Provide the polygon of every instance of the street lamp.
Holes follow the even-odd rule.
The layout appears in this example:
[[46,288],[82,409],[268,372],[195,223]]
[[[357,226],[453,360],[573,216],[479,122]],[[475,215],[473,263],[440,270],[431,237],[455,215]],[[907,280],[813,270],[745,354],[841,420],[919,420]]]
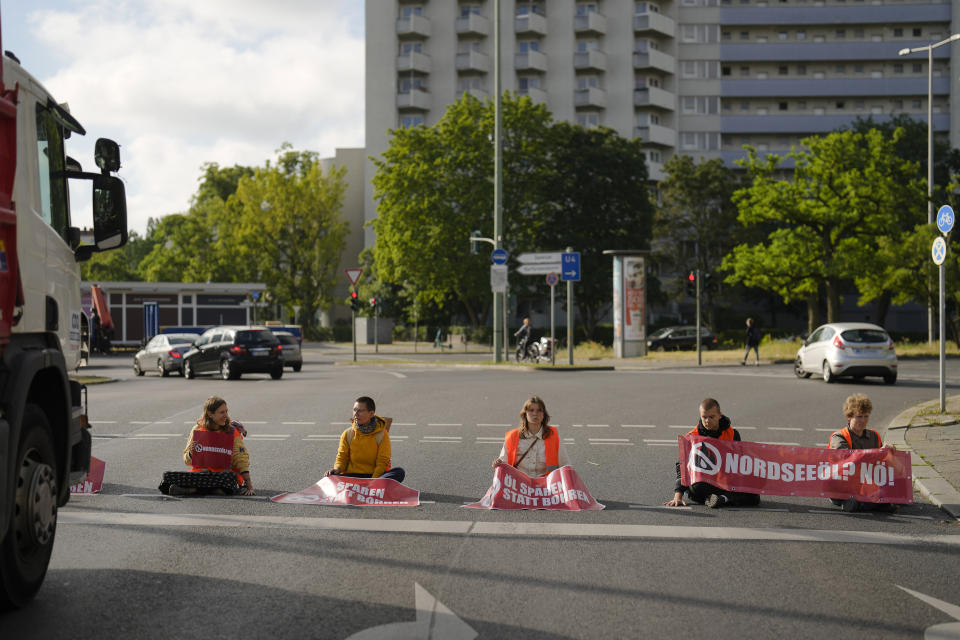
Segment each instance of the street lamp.
[[[928,97],[927,106],[928,140],[927,158],[928,170],[927,180],[928,184],[928,224],[933,224],[934,220],[933,185],[933,131],[932,82],[933,50],[939,47],[960,39],[960,33],[951,35],[951,36],[939,42],[919,47],[899,49],[898,55],[902,56],[924,51],[928,52]],[[928,301],[928,342],[933,342],[934,338],[932,302]]]

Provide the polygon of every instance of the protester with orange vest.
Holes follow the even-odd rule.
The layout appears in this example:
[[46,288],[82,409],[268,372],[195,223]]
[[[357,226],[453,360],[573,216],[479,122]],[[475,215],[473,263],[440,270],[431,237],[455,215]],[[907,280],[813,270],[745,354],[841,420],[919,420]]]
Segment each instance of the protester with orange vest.
[[177,472],[167,472],[159,489],[171,495],[183,495],[195,493],[214,493],[231,494],[237,491],[246,496],[255,495],[249,469],[250,459],[243,440],[246,430],[240,423],[230,419],[226,400],[217,396],[211,396],[204,404],[202,414],[190,434],[183,456],[185,464],[191,468],[189,473]]
[[521,426],[507,432],[500,454],[492,463],[493,468],[505,463],[511,465],[530,477],[539,477],[570,464],[566,450],[560,439],[557,427],[549,425],[549,417],[543,400],[537,396],[532,396],[525,402],[520,414]]
[[[829,449],[876,449],[884,447],[881,437],[877,431],[867,428],[872,408],[872,403],[866,394],[853,394],[846,399],[843,406],[843,412],[847,422],[847,426],[832,433],[828,443]],[[845,500],[830,498],[831,502],[846,512],[871,511],[881,511],[896,512],[898,508],[896,504],[890,503],[867,503],[858,501],[853,496]],[[894,445],[887,445],[887,448],[895,449]]]
[[[683,496],[686,491],[691,500],[712,508],[724,506],[757,506],[761,497],[757,494],[736,492],[724,490],[705,482],[698,482],[689,487],[683,486],[681,480],[681,468],[679,460],[676,464],[676,480],[673,499],[664,503],[665,506],[686,506]],[[700,404],[699,410],[700,420],[695,428],[685,435],[697,435],[731,441],[741,441],[739,431],[732,428],[730,419],[722,414],[718,401],[712,398],[705,398]]]
[[357,398],[353,406],[353,417],[350,425],[341,435],[336,459],[333,467],[326,472],[326,476],[335,475],[363,478],[384,478],[403,482],[406,472],[400,467],[391,467],[391,447],[389,431],[392,422],[392,418],[383,418],[377,415],[375,402],[371,397],[363,396]]

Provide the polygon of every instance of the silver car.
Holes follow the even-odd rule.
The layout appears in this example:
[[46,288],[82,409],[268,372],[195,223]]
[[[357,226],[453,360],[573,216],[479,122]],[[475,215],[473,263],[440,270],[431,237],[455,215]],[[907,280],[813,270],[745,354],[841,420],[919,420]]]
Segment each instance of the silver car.
[[176,372],[183,376],[183,355],[190,347],[192,342],[198,338],[197,334],[177,333],[155,335],[134,357],[133,368],[136,375],[141,376],[147,371],[152,370],[164,377],[168,376],[170,372]]
[[884,329],[876,325],[867,323],[831,323],[819,327],[806,339],[796,355],[794,370],[797,377],[806,378],[813,373],[819,373],[825,382],[831,383],[840,377],[851,377],[858,380],[868,376],[881,376],[886,384],[894,384],[897,378],[897,358],[893,341]]
[[277,330],[272,333],[279,339],[281,344],[283,361],[284,365],[292,368],[294,372],[300,372],[303,362],[301,348],[301,340],[295,335],[289,332]]

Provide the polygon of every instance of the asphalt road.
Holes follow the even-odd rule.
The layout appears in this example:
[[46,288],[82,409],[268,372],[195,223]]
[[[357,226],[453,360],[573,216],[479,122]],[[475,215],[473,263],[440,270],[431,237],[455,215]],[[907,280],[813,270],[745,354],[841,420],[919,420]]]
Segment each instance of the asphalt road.
[[[56,548],[46,583],[30,608],[0,618],[0,637],[72,638],[99,635],[142,637],[394,638],[399,637],[498,638],[772,637],[920,638],[928,627],[960,620],[945,604],[960,606],[960,528],[927,503],[906,506],[896,515],[845,514],[819,499],[770,497],[757,509],[662,508],[672,493],[677,436],[695,424],[699,399],[713,395],[747,440],[819,446],[842,424],[841,405],[848,394],[864,390],[875,402],[871,426],[882,429],[903,408],[937,397],[936,362],[903,361],[897,385],[795,379],[790,366],[674,368],[641,371],[559,372],[406,364],[334,365],[330,352],[306,351],[304,370],[277,381],[255,374],[235,380],[134,377],[126,359],[97,359],[90,373],[114,375],[119,382],[89,388],[95,455],[107,462],[104,492],[75,498],[61,511]],[[484,495],[504,431],[516,423],[522,402],[532,393],[543,397],[579,474],[606,510],[598,512],[480,511],[461,508]],[[421,490],[422,507],[350,508],[270,503],[265,497],[311,486],[331,464],[355,396],[375,396],[379,414],[393,416],[394,465],[407,469],[407,485]],[[182,468],[182,447],[204,399],[213,393],[227,398],[231,416],[247,425],[256,498],[168,498],[155,491],[163,471]]]

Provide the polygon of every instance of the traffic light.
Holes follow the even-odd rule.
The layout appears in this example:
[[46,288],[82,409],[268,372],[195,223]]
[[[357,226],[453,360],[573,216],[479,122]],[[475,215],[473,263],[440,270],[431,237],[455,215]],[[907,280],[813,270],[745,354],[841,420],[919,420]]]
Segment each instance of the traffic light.
[[370,304],[372,309],[376,309],[377,305],[378,302],[376,297],[372,297],[369,301]]
[[358,311],[359,307],[358,297],[358,293],[355,289],[350,292],[351,302],[351,308],[353,312]]
[[690,271],[686,277],[685,282],[686,290],[686,294],[691,297],[696,297],[696,271]]
[[481,230],[476,230],[471,233],[469,244],[470,244],[470,255],[477,255],[478,251],[477,244],[475,239],[483,236]]

